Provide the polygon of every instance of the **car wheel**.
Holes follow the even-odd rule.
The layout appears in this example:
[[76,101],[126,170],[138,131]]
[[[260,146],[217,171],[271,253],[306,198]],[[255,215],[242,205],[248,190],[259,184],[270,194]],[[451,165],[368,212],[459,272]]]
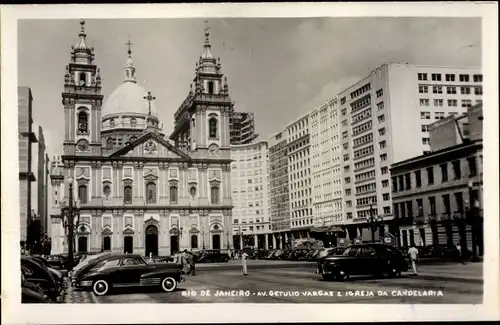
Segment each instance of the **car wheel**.
[[167,277],[162,280],[161,285],[162,290],[163,290],[166,292],[171,292],[175,290],[177,286],[177,282],[174,278],[170,277]]
[[93,292],[98,296],[102,296],[107,294],[109,290],[110,286],[108,282],[106,280],[102,279],[101,279],[94,282],[92,288]]
[[337,280],[341,281],[345,281],[349,279],[349,273],[347,271],[343,270],[339,270],[337,276],[336,275]]

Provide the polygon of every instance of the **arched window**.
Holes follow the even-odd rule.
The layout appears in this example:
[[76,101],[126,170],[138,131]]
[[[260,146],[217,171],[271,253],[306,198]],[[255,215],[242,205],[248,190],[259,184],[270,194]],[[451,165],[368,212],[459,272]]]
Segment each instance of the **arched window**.
[[156,203],[156,196],[157,192],[156,188],[156,184],[152,182],[151,182],[146,185],[147,201],[147,203]]
[[83,204],[87,203],[88,198],[87,193],[87,186],[85,185],[80,185],[78,188],[78,197],[81,203]]
[[132,118],[130,122],[131,123],[131,127],[136,127],[137,122],[135,118]]
[[175,186],[171,186],[170,189],[170,203],[175,204],[177,203],[177,187]]
[[124,188],[124,203],[132,203],[132,186],[128,185],[127,184]]
[[213,94],[214,92],[214,83],[213,81],[209,81],[208,84],[208,92],[209,94]]
[[191,235],[191,249],[197,249],[198,247],[198,236],[196,235]]
[[86,84],[86,74],[84,73],[80,73],[79,78],[79,86],[85,86]]
[[211,189],[211,203],[214,204],[219,204],[219,187],[217,186],[212,186]]
[[115,126],[115,122],[114,119],[111,119],[110,122],[109,121],[111,127],[114,127]]
[[86,112],[82,111],[81,110],[78,114],[78,129],[79,133],[88,133],[88,116]]
[[130,139],[130,143],[134,142],[137,138],[134,136],[133,135]]
[[111,194],[111,187],[109,185],[105,185],[103,188],[103,193],[104,197],[109,198]]
[[108,138],[107,140],[107,144],[106,145],[107,149],[113,149],[113,140],[112,138]]
[[217,118],[213,117],[209,119],[209,138],[213,139],[217,138],[217,131],[218,123]]

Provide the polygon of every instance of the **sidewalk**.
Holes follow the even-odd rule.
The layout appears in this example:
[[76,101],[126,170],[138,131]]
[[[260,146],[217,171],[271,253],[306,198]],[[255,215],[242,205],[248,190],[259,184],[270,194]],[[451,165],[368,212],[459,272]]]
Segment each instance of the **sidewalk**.
[[85,291],[77,289],[76,289],[69,284],[64,297],[62,303],[79,304],[86,303],[84,304],[91,303],[96,303],[95,297],[91,291]]
[[[318,262],[304,261],[293,261],[271,260],[247,260],[247,266],[256,269],[276,268],[274,267],[283,268],[310,267],[316,267]],[[231,260],[225,263],[202,263],[196,264],[196,270],[228,270],[239,269],[242,267],[241,260]]]
[[[479,283],[483,283],[483,263],[479,262],[470,263],[470,262],[465,264],[457,263],[451,263],[440,265],[421,265],[417,267],[418,275],[418,279],[437,280],[445,280],[461,282]],[[412,274],[411,266],[407,272],[408,276]]]

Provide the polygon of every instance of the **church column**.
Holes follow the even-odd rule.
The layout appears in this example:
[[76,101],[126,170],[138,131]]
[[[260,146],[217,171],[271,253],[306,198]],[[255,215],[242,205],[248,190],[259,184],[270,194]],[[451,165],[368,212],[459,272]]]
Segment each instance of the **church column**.
[[73,142],[75,141],[75,132],[76,134],[75,121],[76,118],[75,113],[75,105],[71,105],[69,111],[69,116],[70,126],[71,124],[70,130],[71,130],[69,135],[70,137],[70,141]]
[[157,186],[159,187],[159,201],[163,201],[166,195],[165,190],[165,186],[166,180],[165,182],[166,175],[165,177],[167,167],[164,165],[160,165],[159,169],[158,182]]
[[114,197],[120,197],[121,183],[118,179],[118,168],[116,164],[113,164],[112,174],[113,188],[114,186],[113,191]]
[[207,138],[208,140],[207,125],[208,122],[206,109],[205,107],[201,107],[201,120],[200,118],[201,132],[200,139],[201,139],[200,143],[203,147],[207,147],[208,145]]
[[65,115],[65,141],[69,141],[70,127],[69,116],[70,118],[70,112],[69,105],[65,105],[64,113]]
[[197,111],[195,117],[195,121],[196,125],[195,127],[196,131],[195,134],[195,138],[197,146],[203,145],[202,144],[202,126],[203,122],[202,115],[200,111]]
[[[134,180],[138,180],[139,178],[139,171],[138,167],[134,166],[134,170],[133,177]],[[135,186],[133,186],[133,197],[139,197],[139,186],[137,185]]]
[[97,178],[95,181],[96,185],[95,189],[96,188],[95,196],[99,198],[103,197],[102,196],[102,190],[101,192],[102,184],[102,166],[101,162],[99,162],[96,164],[97,172]]
[[144,184],[143,180],[144,172],[144,167],[142,163],[137,167],[138,172],[138,176],[135,180],[134,178],[134,184],[138,189],[138,197],[144,198]]
[[98,183],[97,176],[97,164],[93,163],[91,167],[91,182],[92,186],[90,186],[91,192],[89,196],[89,201],[93,199],[91,198],[96,198],[98,195],[97,187]]

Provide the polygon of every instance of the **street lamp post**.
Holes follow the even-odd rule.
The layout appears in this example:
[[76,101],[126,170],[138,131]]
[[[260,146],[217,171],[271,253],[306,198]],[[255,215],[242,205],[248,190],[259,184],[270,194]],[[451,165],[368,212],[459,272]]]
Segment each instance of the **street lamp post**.
[[476,198],[473,198],[473,182],[469,180],[468,184],[469,204],[469,216],[468,217],[471,228],[472,261],[476,261],[478,257],[477,250],[477,220],[478,222],[477,213]]
[[368,225],[369,225],[371,231],[372,241],[373,242],[375,242],[375,232],[377,225],[377,218],[374,214],[374,212],[373,205],[370,205],[370,215],[366,217]]
[[[66,222],[67,232],[68,252],[68,256],[67,267],[69,271],[73,268],[74,258],[74,250],[75,242],[74,244],[75,236],[75,230],[79,225],[80,219],[80,215],[79,211],[80,207],[80,202],[76,201],[74,204],[73,191],[73,179],[71,176],[68,178],[69,194],[69,203],[68,210],[66,214],[67,221]],[[78,217],[76,225],[74,223],[75,213]]]

